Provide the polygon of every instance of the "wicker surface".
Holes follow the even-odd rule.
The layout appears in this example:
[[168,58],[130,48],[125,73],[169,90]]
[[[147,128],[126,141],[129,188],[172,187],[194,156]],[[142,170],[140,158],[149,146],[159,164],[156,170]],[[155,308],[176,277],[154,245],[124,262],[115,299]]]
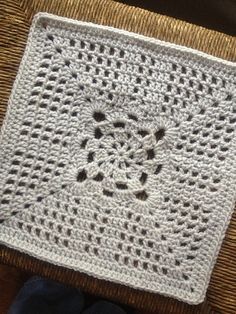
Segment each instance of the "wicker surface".
[[[62,1],[32,0],[0,0],[0,16],[0,112],[0,125],[6,111],[7,101],[23,52],[30,24],[33,16],[36,12],[45,11],[69,17],[121,28],[175,43],[189,46],[228,60],[236,61],[236,38],[212,31],[170,18],[143,10],[130,7],[108,0],[66,0]],[[217,262],[213,273],[205,304],[198,306],[191,306],[163,297],[138,291],[114,284],[103,282],[73,271],[56,267],[2,247],[0,251],[0,260],[5,263],[16,266],[27,271],[44,275],[82,288],[87,291],[129,304],[156,313],[226,313],[235,313],[236,303],[236,213],[232,219]]]

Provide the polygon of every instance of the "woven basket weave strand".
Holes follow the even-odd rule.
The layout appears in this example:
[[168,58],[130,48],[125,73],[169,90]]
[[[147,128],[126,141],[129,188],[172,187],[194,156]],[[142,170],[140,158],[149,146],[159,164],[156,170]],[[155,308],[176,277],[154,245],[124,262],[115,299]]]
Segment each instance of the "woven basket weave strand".
[[[0,27],[1,31],[0,38],[1,47],[0,56],[0,125],[6,112],[7,102],[24,48],[32,18],[38,11],[45,11],[64,16],[125,29],[131,31],[194,48],[231,61],[236,61],[236,38],[199,27],[180,21],[143,10],[127,6],[107,0],[100,1],[84,0],[66,0],[62,2],[56,1],[18,1],[9,0],[0,2],[0,11],[3,16],[0,20]],[[234,215],[229,228],[216,265],[212,277],[208,293],[207,301],[199,307],[189,306],[176,301],[146,293],[142,293],[129,288],[99,281],[84,275],[78,274],[72,271],[54,267],[3,247],[0,252],[0,259],[4,262],[34,273],[38,273],[82,288],[87,291],[136,306],[142,309],[148,309],[156,313],[214,313],[214,309],[223,313],[235,313],[236,303],[236,258],[234,253],[236,244],[236,215]]]

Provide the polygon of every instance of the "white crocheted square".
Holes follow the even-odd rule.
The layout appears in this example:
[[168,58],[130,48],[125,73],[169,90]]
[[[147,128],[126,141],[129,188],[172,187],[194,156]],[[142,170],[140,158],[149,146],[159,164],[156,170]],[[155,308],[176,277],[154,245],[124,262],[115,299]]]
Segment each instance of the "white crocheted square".
[[33,22],[26,49],[9,102],[8,112],[1,133],[0,150],[0,241],[6,245],[52,263],[84,272],[93,276],[136,288],[171,296],[190,303],[200,303],[204,298],[211,272],[235,203],[236,167],[236,144],[235,135],[236,115],[235,64],[215,58],[200,52],[120,30],[62,18],[46,14],[38,14]]

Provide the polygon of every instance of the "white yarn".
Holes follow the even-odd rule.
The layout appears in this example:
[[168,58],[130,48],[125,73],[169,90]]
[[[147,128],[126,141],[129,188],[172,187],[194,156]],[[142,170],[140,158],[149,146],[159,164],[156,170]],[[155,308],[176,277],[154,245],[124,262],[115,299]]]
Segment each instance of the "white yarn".
[[171,296],[190,303],[198,303],[203,301],[212,269],[235,203],[236,168],[235,163],[236,148],[235,133],[236,117],[235,64],[189,49],[128,32],[40,13],[33,22],[26,49],[9,102],[8,112],[1,132],[0,151],[0,241],[6,245],[47,261],[132,287]]

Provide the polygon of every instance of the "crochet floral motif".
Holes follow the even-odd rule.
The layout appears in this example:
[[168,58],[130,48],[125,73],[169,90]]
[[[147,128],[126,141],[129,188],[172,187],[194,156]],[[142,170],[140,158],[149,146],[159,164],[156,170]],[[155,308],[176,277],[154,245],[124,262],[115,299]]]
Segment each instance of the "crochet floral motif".
[[[115,112],[105,105],[91,102],[83,103],[84,107],[80,113],[82,134],[76,137],[76,144],[73,143],[71,154],[72,165],[69,178],[73,182],[78,182],[77,187],[88,192],[93,184],[93,189],[108,197],[113,197],[116,195],[119,199],[121,193],[128,198],[135,200],[136,199],[144,201],[148,199],[153,188],[159,178],[158,177],[166,166],[167,155],[171,145],[173,146],[176,129],[172,126],[170,122],[161,120],[155,117],[152,123],[146,124],[139,118],[142,116],[132,112]],[[89,182],[89,186],[83,183]]]

